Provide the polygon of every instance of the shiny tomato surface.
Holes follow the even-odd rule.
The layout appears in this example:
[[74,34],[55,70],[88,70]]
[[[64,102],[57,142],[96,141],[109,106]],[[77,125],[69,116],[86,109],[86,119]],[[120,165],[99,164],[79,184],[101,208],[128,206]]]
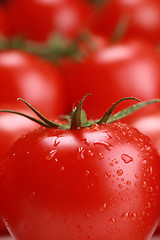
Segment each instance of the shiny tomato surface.
[[15,103],[17,98],[23,98],[36,108],[43,114],[52,114],[53,116],[58,115],[64,113],[65,109],[65,100],[64,102],[65,94],[65,89],[63,80],[57,68],[52,64],[38,57],[22,51],[12,50],[0,51],[0,73],[1,85],[0,104],[8,104]]
[[[28,132],[29,132],[37,127],[37,124],[31,121],[30,120],[18,115],[6,113],[2,113],[1,111],[0,116],[0,150],[1,148],[0,155],[0,161],[5,158],[6,155],[13,143],[20,137]],[[8,105],[4,104],[6,105],[0,105],[0,109],[7,109],[22,112],[33,116],[33,114],[31,114],[29,110],[26,110],[26,108],[22,106],[21,105],[21,109],[19,105],[17,106],[16,104]],[[3,234],[7,234],[8,232],[1,218],[0,219],[0,235]]]
[[61,239],[68,240],[76,240],[89,239],[104,240],[108,239],[117,240],[121,239],[128,240],[129,235],[131,240],[149,240],[158,224],[158,219],[160,215],[160,194],[159,190],[160,186],[160,166],[159,164],[160,158],[155,148],[153,148],[149,139],[137,130],[129,127],[125,124],[117,123],[112,123],[107,125],[95,125],[91,127],[73,130],[51,129],[42,127],[22,137],[14,144],[5,160],[1,163],[0,174],[0,208],[9,230],[15,240],[32,240],[36,239],[41,240]]

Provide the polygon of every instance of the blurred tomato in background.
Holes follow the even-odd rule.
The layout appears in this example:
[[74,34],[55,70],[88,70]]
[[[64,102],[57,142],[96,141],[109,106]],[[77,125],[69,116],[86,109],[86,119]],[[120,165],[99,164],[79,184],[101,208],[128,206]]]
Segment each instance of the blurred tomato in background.
[[59,71],[56,66],[36,56],[22,51],[14,50],[0,51],[0,73],[1,85],[0,104],[15,102],[17,98],[23,98],[45,115],[48,113],[54,116],[64,113],[65,109],[65,89],[63,80]]
[[157,44],[160,42],[160,0],[110,0],[108,1],[103,1],[103,3],[99,9],[97,7],[97,14],[95,19],[94,17],[93,28],[93,32],[111,38],[118,38],[125,39],[134,38],[138,38]]
[[37,41],[45,41],[49,38],[56,33],[61,35],[64,37],[73,38],[77,36],[83,29],[89,26],[92,18],[93,12],[93,7],[90,3],[85,0],[24,0],[11,0],[7,6],[7,11],[9,31],[9,36],[12,37],[16,35],[20,35],[30,40]]

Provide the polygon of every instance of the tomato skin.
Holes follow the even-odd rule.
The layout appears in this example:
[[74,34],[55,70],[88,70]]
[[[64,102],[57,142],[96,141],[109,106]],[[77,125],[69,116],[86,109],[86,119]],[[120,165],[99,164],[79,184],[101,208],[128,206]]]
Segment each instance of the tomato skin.
[[8,34],[8,29],[7,25],[6,14],[4,9],[1,5],[0,3],[0,34],[1,36],[0,37],[6,37]]
[[[18,115],[6,113],[0,113],[0,150],[1,148],[0,155],[0,161],[5,158],[6,155],[13,143],[20,137],[28,132],[29,132],[37,127],[37,124],[31,121],[30,120]],[[12,105],[8,105],[4,104],[6,105],[0,105],[0,109],[5,109],[17,111],[25,113],[33,116],[33,114],[29,111],[22,107],[21,108],[15,104],[11,106]],[[0,234],[7,234],[8,232],[1,218],[0,219]]]
[[[105,2],[100,11],[98,11],[96,19],[93,24],[93,31],[94,33],[113,38],[115,29],[118,28],[122,32],[122,36],[121,34],[122,39],[137,38],[144,39],[142,40],[148,41],[155,44],[159,43],[160,39],[160,2],[157,0],[140,0],[136,1],[118,0],[114,0]],[[120,29],[122,26],[122,30]]]
[[36,56],[26,53],[22,51],[12,50],[6,51],[0,51],[0,73],[1,85],[0,104],[10,104],[15,102],[17,98],[22,98],[29,102],[33,106],[37,109],[43,114],[49,114],[55,116],[64,113],[65,109],[65,89],[63,80],[58,70],[55,66],[44,60],[43,60]]
[[[120,98],[133,96],[145,101],[151,99],[160,97],[160,73],[159,64],[160,62],[159,55],[152,46],[140,41],[133,40],[131,41],[118,43],[113,45],[109,44],[104,47],[101,47],[86,57],[77,62],[69,60],[63,62],[61,68],[69,88],[70,101],[68,107],[70,111],[72,108],[72,103],[77,104],[86,93],[90,93],[93,95],[86,100],[86,107],[88,115],[94,119],[99,118],[103,115],[110,106]],[[126,105],[121,104],[122,108]]]
[[91,21],[92,17],[92,6],[87,1],[83,0],[76,0],[78,1],[70,0],[61,0],[57,1],[53,0],[48,1],[30,0],[12,0],[8,5],[7,9],[8,21],[10,36],[21,35],[30,40],[43,42],[50,38],[54,33],[58,33],[63,36],[70,38],[72,38],[76,36],[80,33],[82,29],[88,26]]
[[160,193],[158,189],[160,187],[159,162],[160,158],[156,150],[152,146],[149,139],[135,129],[131,128],[124,124],[117,123],[106,125],[95,125],[89,128],[76,130],[48,129],[41,128],[19,139],[14,145],[5,160],[1,162],[0,183],[0,191],[2,198],[0,198],[0,207],[4,218],[13,237],[17,240],[39,239],[40,240],[44,239],[48,240],[53,239],[95,239],[100,240],[109,239],[118,240],[120,237],[127,240],[129,235],[131,240],[149,240],[158,224],[158,219],[160,215]]
[[128,124],[136,128],[144,134],[148,136],[149,136],[152,141],[154,145],[158,150],[160,153],[160,124],[159,126],[160,118],[160,112],[158,111],[153,111],[143,114],[140,113],[139,115],[135,117],[133,116],[126,121]]

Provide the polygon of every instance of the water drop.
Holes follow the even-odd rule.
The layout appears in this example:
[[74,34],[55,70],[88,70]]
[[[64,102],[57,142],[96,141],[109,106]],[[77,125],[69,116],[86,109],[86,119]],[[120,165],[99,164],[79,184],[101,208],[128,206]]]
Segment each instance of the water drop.
[[151,208],[151,203],[149,202],[148,201],[147,206],[148,209]]
[[47,161],[48,160],[51,160],[55,155],[57,151],[58,150],[53,150],[49,152],[46,156]]
[[94,155],[92,151],[90,150],[88,150],[89,155],[92,156]]
[[145,188],[147,185],[146,181],[143,181],[142,183],[142,187]]
[[111,173],[107,170],[105,173],[105,178],[108,179],[111,177]]
[[90,218],[90,214],[86,213],[85,216],[86,219],[89,219]]
[[110,218],[109,221],[110,224],[114,225],[116,223],[116,219],[114,218]]
[[136,180],[137,179],[139,178],[138,173],[135,174],[135,175]]
[[103,159],[104,157],[105,156],[101,153],[99,153],[98,157],[99,155],[99,159]]
[[64,171],[64,166],[63,167],[62,165],[61,170]]
[[106,209],[107,205],[108,204],[104,203],[100,206],[100,211],[102,212]]
[[59,137],[58,136],[55,140],[53,145],[56,147],[59,145],[60,141],[58,141]]
[[121,216],[122,221],[123,220],[127,220],[129,218],[130,212],[131,211],[126,211],[128,212],[124,212]]
[[99,131],[99,125],[98,124],[94,124],[92,127],[93,131]]
[[126,154],[122,154],[121,157],[122,160],[127,164],[131,162],[133,162],[133,158]]
[[148,145],[146,148],[147,151],[150,151],[151,149],[150,145],[149,147]]
[[118,169],[116,173],[117,173],[118,176],[121,176],[123,174],[123,170],[122,169]]
[[123,187],[122,183],[121,185],[120,183],[118,186],[119,189],[122,189]]
[[111,167],[115,165],[111,162],[111,163],[108,164],[111,166]]
[[90,172],[88,171],[90,170],[85,170],[85,176],[88,176]]
[[81,146],[78,150],[80,154],[81,159],[84,159],[84,150]]
[[147,160],[145,159],[141,162],[144,164],[148,163],[147,162]]
[[127,181],[126,184],[128,186],[132,185],[131,184],[131,181]]
[[112,151],[113,150],[113,146],[111,144],[103,142],[96,142],[93,144],[97,145],[101,145],[105,147],[108,151]]
[[136,213],[132,213],[130,216],[131,220],[135,221],[137,217],[137,214]]

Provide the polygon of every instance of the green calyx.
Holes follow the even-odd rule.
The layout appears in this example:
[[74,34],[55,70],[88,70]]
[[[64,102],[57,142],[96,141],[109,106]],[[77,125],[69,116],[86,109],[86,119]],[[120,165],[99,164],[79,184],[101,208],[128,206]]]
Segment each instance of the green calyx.
[[[60,124],[53,122],[49,120],[41,114],[35,109],[27,102],[24,100],[20,98],[16,99],[21,101],[29,107],[36,115],[39,119],[37,119],[33,117],[20,112],[9,110],[0,110],[0,112],[5,112],[17,114],[27,118],[41,125],[42,126],[49,128],[57,128],[69,130],[70,129],[76,129],[90,127],[94,125],[95,124],[108,124],[124,118],[134,112],[148,105],[153,103],[160,102],[160,99],[155,99],[148,101],[142,102],[138,99],[133,97],[129,97],[123,98],[118,101],[110,107],[101,119],[98,119],[94,121],[89,121],[85,112],[82,108],[82,105],[85,98],[91,94],[86,94],[79,103],[77,107],[72,111],[70,115],[64,116],[63,115],[63,119],[65,119],[67,123],[65,124]],[[134,100],[138,102],[137,104],[132,105],[132,106],[125,109],[114,114],[113,113],[114,110],[120,102],[124,101],[126,100]]]

